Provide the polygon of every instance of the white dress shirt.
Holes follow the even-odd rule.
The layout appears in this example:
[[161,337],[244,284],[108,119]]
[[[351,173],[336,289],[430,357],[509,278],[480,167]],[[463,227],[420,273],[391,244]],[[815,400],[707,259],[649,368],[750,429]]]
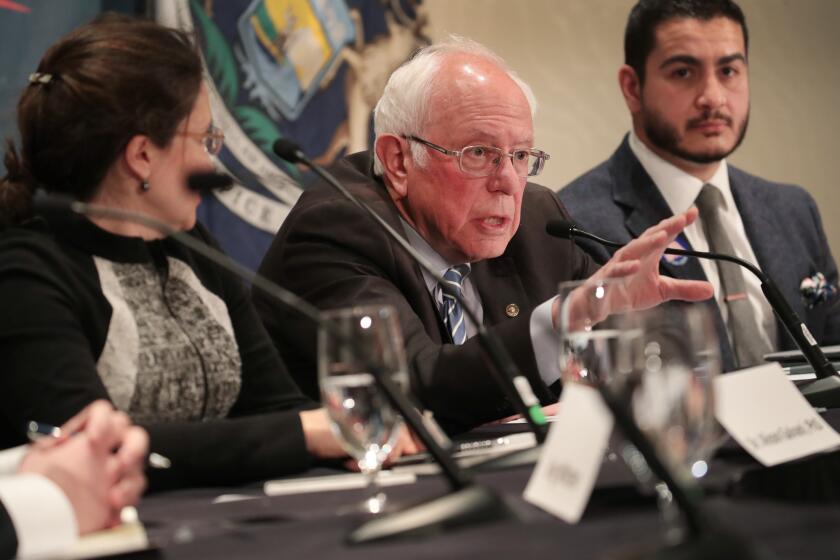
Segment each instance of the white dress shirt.
[[[729,183],[727,162],[723,159],[711,179],[705,182],[683,171],[660,157],[652,151],[631,131],[629,139],[629,146],[660,192],[674,214],[684,212],[692,206],[705,183],[710,183],[722,192],[725,207],[721,209],[721,221],[725,225],[736,255],[756,265],[757,260],[746,234],[743,222],[736,206]],[[748,300],[756,315],[760,335],[769,348],[776,348],[777,326],[773,312],[762,291],[760,282],[757,277],[745,269],[743,273]],[[716,262],[708,259],[699,259],[704,273],[714,288],[715,297],[724,320],[728,324],[728,310],[722,297],[720,278]],[[699,218],[685,229],[684,234],[693,249],[699,251],[710,251],[702,222]],[[733,338],[729,332],[730,344]]]
[[15,474],[28,448],[26,445],[0,452],[0,498],[14,525],[18,541],[17,557],[21,559],[35,557],[50,556],[68,549],[76,542],[78,533],[77,523],[71,503],[59,487],[47,478],[39,475],[29,474]]
[[[433,267],[435,273],[441,278],[449,268],[464,263],[449,263],[441,257],[413,227],[401,218],[402,223],[407,239],[414,249],[424,257]],[[469,273],[462,282],[462,288],[463,298],[467,306],[481,323],[483,321],[483,309],[478,292],[473,283]],[[437,289],[437,281],[426,270],[421,267],[424,280],[429,292],[432,296],[439,312],[442,305],[442,291]],[[472,337],[478,332],[478,328],[471,320],[468,314],[464,313],[467,339]]]
[[[551,313],[553,298],[537,306],[532,313],[530,323],[530,335],[540,376],[548,386],[560,378],[558,358],[559,350],[559,339],[553,328]],[[460,263],[447,263],[410,224],[401,219],[408,243],[432,264],[436,273],[441,277],[447,269]],[[471,311],[483,322],[483,309],[479,294],[470,275],[461,283],[465,302]],[[434,278],[421,268],[425,283],[439,310],[442,303],[442,296]],[[465,315],[466,333],[468,339],[478,333],[477,326]]]

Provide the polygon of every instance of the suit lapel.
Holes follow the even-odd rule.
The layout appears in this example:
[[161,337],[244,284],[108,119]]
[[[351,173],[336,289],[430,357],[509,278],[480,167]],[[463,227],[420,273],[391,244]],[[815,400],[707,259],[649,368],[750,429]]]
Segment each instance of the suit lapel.
[[783,230],[769,213],[769,205],[764,203],[761,199],[759,189],[749,185],[749,179],[730,167],[730,186],[749,241],[758,261],[759,266],[768,276],[781,278],[785,274],[780,274],[778,268],[785,265],[786,260],[772,257],[784,252],[788,247]]
[[[423,324],[427,333],[437,343],[451,342],[451,335],[446,328],[440,315],[437,305],[427,287],[420,267],[411,256],[394,242],[392,242],[396,262],[393,271],[404,294]],[[405,235],[399,213],[387,193],[387,189],[381,178],[375,176],[372,172],[372,160],[358,159],[355,163],[360,170],[367,170],[369,177],[374,180],[378,188],[368,192],[367,203],[396,231],[405,239]],[[368,157],[370,152],[363,152]]]
[[[673,215],[662,194],[637,159],[630,148],[627,137],[614,156],[614,165],[612,169],[614,186],[613,197],[615,203],[625,209],[625,225],[630,238],[638,237],[648,228]],[[682,264],[678,265],[663,259],[660,264],[661,269],[669,276],[682,279],[705,280],[706,278],[697,259],[690,258]],[[681,237],[686,247],[691,248],[683,236]]]
[[516,315],[520,312],[530,312],[532,306],[518,273],[511,258],[504,255],[497,258],[479,262],[472,264],[472,275],[482,303],[485,324],[496,324],[508,319],[513,308],[508,308],[511,304],[516,306]]
[[[615,203],[625,208],[625,225],[630,237],[638,237],[648,228],[673,215],[671,210],[658,188],[630,149],[627,136],[614,155],[612,168],[614,189],[613,196]],[[663,259],[660,263],[660,269],[662,273],[674,278],[693,280],[707,280],[698,258],[689,258],[682,264],[678,265]],[[722,316],[718,305],[709,305],[720,342],[722,364],[725,370],[731,370],[735,368],[734,356]],[[685,246],[692,249],[685,237],[681,236]]]

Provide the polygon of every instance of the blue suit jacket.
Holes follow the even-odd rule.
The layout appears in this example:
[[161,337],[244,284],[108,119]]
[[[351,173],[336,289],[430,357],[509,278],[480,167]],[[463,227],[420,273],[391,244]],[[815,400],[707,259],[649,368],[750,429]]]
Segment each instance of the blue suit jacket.
[[[823,345],[840,343],[840,305],[822,305],[808,311],[801,298],[799,288],[801,280],[821,271],[831,283],[836,283],[838,274],[835,262],[830,252],[815,202],[805,190],[797,186],[769,182],[729,166],[729,176],[732,193],[760,268],[773,279],[795,311],[806,323],[817,340]],[[626,136],[620,146],[609,159],[575,180],[557,194],[575,221],[581,228],[608,239],[625,243],[638,236],[646,229],[672,214],[661,193],[633,153]],[[683,266],[677,266],[662,260],[661,271],[669,276],[687,279],[706,279],[697,259],[689,259]],[[735,363],[719,308],[714,305],[724,370],[735,369]],[[782,350],[795,348],[794,342],[782,325],[778,324],[777,349]],[[611,255],[599,244],[581,244],[601,264]]]

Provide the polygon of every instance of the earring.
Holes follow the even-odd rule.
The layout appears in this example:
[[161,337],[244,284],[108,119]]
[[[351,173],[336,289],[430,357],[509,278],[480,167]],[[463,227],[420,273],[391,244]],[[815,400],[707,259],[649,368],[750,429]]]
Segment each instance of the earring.
[[148,192],[150,189],[150,185],[148,180],[147,179],[142,181],[141,186],[140,188],[141,192]]

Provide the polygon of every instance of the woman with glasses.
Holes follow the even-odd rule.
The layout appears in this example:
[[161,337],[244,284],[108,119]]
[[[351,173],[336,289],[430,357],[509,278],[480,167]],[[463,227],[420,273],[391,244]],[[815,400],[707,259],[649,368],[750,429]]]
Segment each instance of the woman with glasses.
[[0,237],[0,353],[2,357],[0,443],[9,446],[24,442],[26,421],[33,420],[59,425],[96,398],[107,398],[149,431],[151,449],[170,458],[171,469],[150,473],[151,487],[240,483],[303,470],[318,459],[346,455],[331,432],[325,412],[303,396],[287,372],[252,308],[245,285],[154,229],[131,222],[102,218],[33,216],[31,201],[36,188],[106,207],[142,213],[214,245],[213,240],[195,218],[201,195],[188,187],[189,175],[213,170],[211,155],[220,152],[223,136],[213,125],[199,56],[186,34],[149,22],[108,15],[69,34],[48,50],[21,96],[18,107],[20,150],[10,142],[5,155],[6,177],[0,180],[0,204],[9,226]]

